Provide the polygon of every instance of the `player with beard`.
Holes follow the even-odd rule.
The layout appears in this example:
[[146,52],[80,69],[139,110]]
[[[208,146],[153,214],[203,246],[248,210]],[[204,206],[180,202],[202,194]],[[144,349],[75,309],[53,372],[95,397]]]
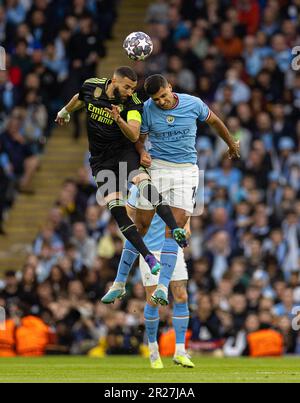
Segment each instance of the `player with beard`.
[[[170,229],[173,237],[180,246],[186,246],[186,237],[185,230],[178,227],[171,210],[169,206],[151,183],[150,178],[145,168],[140,167],[140,156],[135,147],[140,135],[140,129],[142,121],[143,103],[137,96],[135,92],[137,84],[137,74],[129,67],[119,67],[114,73],[112,79],[102,78],[93,78],[86,80],[80,90],[57,115],[56,122],[61,125],[69,122],[71,113],[84,107],[87,114],[87,130],[88,134],[91,168],[98,187],[97,199],[105,202],[119,226],[121,231],[127,240],[124,249],[126,263],[130,266],[139,254],[143,256],[153,274],[157,275],[161,267],[159,262],[146,246],[135,225],[127,215],[124,198],[127,192],[127,183],[128,179],[137,185],[141,193],[153,206],[158,214],[165,222]],[[127,174],[123,174],[123,169],[127,167]]]

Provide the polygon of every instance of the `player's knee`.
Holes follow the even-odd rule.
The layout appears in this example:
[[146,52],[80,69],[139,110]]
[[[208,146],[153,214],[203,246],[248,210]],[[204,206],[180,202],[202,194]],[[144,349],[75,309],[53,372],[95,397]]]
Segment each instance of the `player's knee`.
[[152,221],[154,213],[154,210],[148,210],[150,211],[144,210],[137,210],[136,218],[135,223],[139,232],[142,236],[145,236],[147,233]]
[[103,194],[102,196],[105,203],[108,204],[113,201],[116,200],[122,200],[122,194],[119,192],[114,192],[116,193]]
[[147,234],[149,227],[149,223],[145,221],[140,221],[140,219],[137,223],[136,221],[136,226],[138,231],[141,236],[145,236]]
[[183,290],[181,290],[175,293],[174,294],[174,299],[175,303],[182,304],[187,302],[188,301],[188,297],[187,290],[185,289]]
[[132,180],[133,184],[136,185],[140,184],[141,182],[145,180],[149,180],[150,178],[148,174],[144,172],[142,172],[135,176]]

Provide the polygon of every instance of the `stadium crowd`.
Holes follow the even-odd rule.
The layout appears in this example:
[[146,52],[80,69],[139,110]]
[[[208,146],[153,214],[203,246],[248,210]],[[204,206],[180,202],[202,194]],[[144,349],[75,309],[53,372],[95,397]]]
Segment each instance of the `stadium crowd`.
[[[29,193],[33,192],[31,180],[40,163],[40,157],[51,131],[57,111],[78,88],[85,79],[95,75],[96,66],[105,54],[105,40],[111,37],[112,26],[115,20],[118,0],[75,0],[71,1],[63,0],[50,1],[46,0],[0,0],[0,46],[5,47],[7,70],[0,72],[0,183],[1,187],[0,202],[0,233],[3,233],[2,224],[4,212],[12,205],[17,191]],[[73,136],[79,135],[77,130]]]
[[[166,74],[175,91],[193,94],[202,98],[226,123],[235,139],[241,141],[241,161],[231,161],[224,156],[226,148],[205,125],[199,125],[197,144],[199,168],[205,172],[204,214],[191,218],[191,245],[184,251],[189,271],[189,302],[191,313],[188,341],[190,350],[228,356],[282,354],[300,354],[300,335],[295,326],[297,312],[292,310],[300,305],[300,73],[292,69],[292,48],[299,43],[300,0],[183,0],[157,0],[148,8],[147,15],[148,31],[154,42],[154,54],[145,62],[135,64],[140,80],[140,91],[145,76],[158,72]],[[7,271],[0,291],[0,305],[6,306],[11,318],[20,324],[24,315],[44,341],[43,349],[50,353],[102,355],[106,354],[145,353],[145,346],[143,310],[145,297],[137,266],[130,279],[127,296],[110,307],[98,302],[115,276],[124,241],[106,209],[97,205],[94,185],[86,162],[75,179],[66,179],[45,226],[36,239],[22,272]],[[53,72],[55,63],[41,61],[41,55],[62,55],[58,64],[66,66],[63,42],[69,41],[75,15],[67,17],[63,30],[58,30],[57,43],[37,49],[26,43],[32,55],[27,64],[36,58],[39,62],[34,74],[28,73],[29,81],[37,81],[41,65]],[[162,355],[172,355],[174,338],[172,331],[171,308],[167,307],[161,311],[160,342]],[[19,86],[10,84],[10,98],[3,95],[2,87],[9,83],[4,72],[0,89],[0,101],[10,99]],[[44,109],[45,99],[39,105],[41,114],[56,110],[57,92]],[[33,27],[37,21],[32,25],[22,24],[17,27],[31,39],[29,32],[47,32]],[[10,117],[9,131],[14,131],[13,115],[16,111],[11,102],[5,111]],[[10,60],[11,66],[20,66],[20,62],[12,63],[18,48],[24,49],[24,40],[19,41]],[[27,103],[38,94],[28,84]],[[7,1],[7,7],[21,5],[22,1]],[[1,147],[1,161],[5,160],[5,153]],[[1,178],[7,178],[4,164]],[[94,2],[75,1],[77,5]],[[13,18],[21,16],[14,9]],[[76,67],[74,59],[70,72]],[[34,9],[28,14],[33,19]],[[35,1],[35,6],[45,2]],[[20,328],[26,330],[26,322]]]

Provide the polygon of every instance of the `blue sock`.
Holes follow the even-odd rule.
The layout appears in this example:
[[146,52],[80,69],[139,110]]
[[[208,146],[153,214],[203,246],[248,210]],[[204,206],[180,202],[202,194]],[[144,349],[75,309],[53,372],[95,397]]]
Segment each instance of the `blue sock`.
[[187,302],[185,303],[174,303],[173,316],[173,326],[175,330],[176,336],[176,344],[184,344],[189,321],[189,313],[188,304]]
[[166,288],[168,288],[174,271],[177,260],[178,246],[177,242],[173,239],[169,238],[166,238],[161,252],[161,262],[162,268],[160,272],[159,283],[159,284],[163,284]]
[[157,341],[157,337],[159,322],[159,309],[158,307],[154,307],[146,303],[144,311],[145,324],[147,336],[149,341],[149,343],[154,343]]
[[139,254],[138,252],[132,244],[127,240],[126,241],[123,250],[121,258],[119,263],[117,275],[115,282],[122,282],[126,283],[129,273],[135,261]]

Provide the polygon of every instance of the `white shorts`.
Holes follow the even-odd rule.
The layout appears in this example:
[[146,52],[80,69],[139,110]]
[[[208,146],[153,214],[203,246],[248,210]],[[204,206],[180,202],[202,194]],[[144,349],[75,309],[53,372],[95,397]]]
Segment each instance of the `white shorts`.
[[[151,166],[148,170],[151,176],[151,180],[154,185],[171,207],[181,208],[191,214],[192,214],[195,206],[195,198],[199,183],[199,170],[197,165],[187,164],[174,164],[159,160],[153,160]],[[136,208],[144,210],[153,210],[153,207],[149,201],[143,197],[139,196]]]
[[[175,268],[172,276],[171,281],[179,281],[188,280],[188,273],[183,251],[181,247],[180,249],[179,247],[177,260]],[[145,287],[150,286],[157,286],[158,284],[159,275],[156,276],[152,275],[149,267],[142,256],[140,255],[139,265],[143,284]],[[160,259],[161,251],[156,252],[152,252],[159,261]]]

